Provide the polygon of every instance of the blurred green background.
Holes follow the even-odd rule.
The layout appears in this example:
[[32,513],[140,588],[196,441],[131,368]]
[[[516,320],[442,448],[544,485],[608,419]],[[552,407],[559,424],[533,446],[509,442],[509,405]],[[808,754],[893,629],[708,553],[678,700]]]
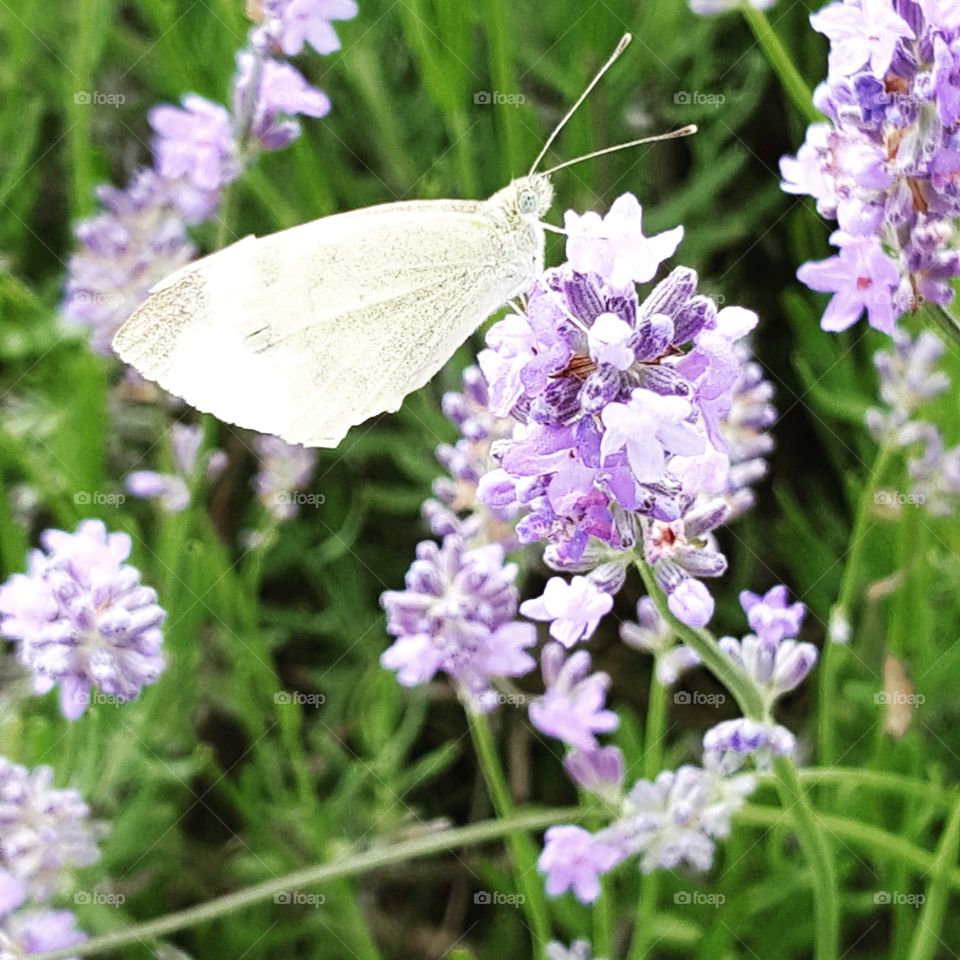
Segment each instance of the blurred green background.
[[[248,25],[237,0],[77,0],[70,4],[0,0],[0,560],[4,577],[21,569],[39,531],[95,515],[135,536],[135,560],[169,612],[167,674],[134,705],[93,707],[79,724],[66,725],[51,699],[28,700],[11,656],[0,663],[0,749],[19,763],[54,765],[58,782],[79,785],[106,826],[102,863],[82,874],[80,887],[123,893],[123,907],[79,906],[84,929],[103,933],[448,817],[460,823],[490,814],[460,709],[447,687],[404,692],[377,661],[387,642],[377,596],[400,585],[417,541],[428,534],[418,512],[438,472],[433,446],[456,436],[438,406],[482,341],[482,332],[397,415],[353,433],[338,451],[323,451],[312,489],[326,500],[287,525],[267,553],[245,551],[242,531],[263,522],[250,495],[243,446],[224,427],[219,441],[235,454],[234,476],[214,506],[216,528],[201,505],[177,517],[162,517],[148,504],[78,506],[75,492],[118,490],[131,460],[161,433],[167,413],[119,405],[108,391],[121,372],[61,328],[57,312],[73,223],[93,213],[98,182],[124,183],[149,157],[148,108],[192,91],[222,102]],[[627,29],[635,42],[557,141],[554,162],[625,140],[697,122],[698,136],[606,157],[557,174],[556,224],[566,208],[603,210],[625,190],[641,198],[648,233],[683,224],[687,234],[675,260],[696,267],[706,293],[761,313],[754,348],[777,388],[777,450],[757,508],[720,537],[732,565],[718,592],[717,634],[743,631],[736,593],[783,581],[812,608],[805,637],[819,643],[843,573],[852,516],[876,452],[861,421],[877,390],[870,355],[885,340],[864,327],[837,338],[818,330],[821,304],[794,281],[796,264],[826,254],[829,229],[807,203],[778,190],[777,158],[800,145],[805,124],[788,103],[740,17],[696,18],[677,0],[579,2],[363,0],[357,20],[336,25],[344,47],[331,57],[301,56],[296,65],[334,101],[330,117],[308,122],[294,148],[264,158],[238,182],[232,225],[237,234],[268,232],[337,211],[406,197],[485,197],[528,167],[544,138]],[[867,598],[856,649],[841,665],[843,697],[835,706],[840,762],[921,777],[957,777],[954,687],[960,649],[942,654],[957,636],[958,525],[913,514],[897,523],[870,524],[870,576],[901,579]],[[175,936],[177,946],[202,959],[526,957],[530,948],[519,910],[474,904],[476,888],[513,890],[503,850],[495,845],[323,887],[324,906],[267,904]],[[809,957],[810,890],[785,826],[737,831],[707,879],[666,878],[656,919],[659,957]],[[913,873],[839,844],[851,957],[894,956],[917,919],[912,906],[879,911],[872,891],[911,889]],[[560,749],[531,736],[521,713],[507,709],[497,717],[500,741],[517,799],[562,804],[575,798],[560,768]],[[617,740],[638,770],[650,662],[620,646],[612,619],[593,641],[597,666],[615,675],[612,701],[625,718]],[[874,697],[886,651],[900,655],[928,698],[921,722],[897,744],[885,739]],[[857,794],[858,815],[927,847],[934,843],[943,810],[932,800],[901,801]],[[783,1],[770,18],[811,86],[824,73],[825,43],[808,29],[808,4]],[[669,763],[696,758],[699,737],[718,712],[674,708]],[[788,702],[784,715],[812,750],[814,684]],[[556,905],[557,933],[589,935],[590,915],[567,898]],[[724,905],[674,906],[673,889],[724,892]],[[637,878],[627,869],[615,880],[620,907],[635,903]],[[118,106],[78,103],[84,90],[123,95]],[[285,690],[324,696],[317,707],[277,702]],[[628,618],[639,591],[632,583],[616,602],[619,617]],[[525,590],[537,593],[543,573],[531,554]],[[524,100],[519,105],[478,102],[484,92]],[[955,400],[943,399],[941,420],[955,429]],[[960,943],[960,923],[949,917],[943,940]],[[851,800],[834,789],[821,798],[839,810]],[[213,245],[213,229],[199,229],[198,244]],[[709,679],[694,673],[689,682],[715,692]],[[152,956],[145,945],[121,956]]]

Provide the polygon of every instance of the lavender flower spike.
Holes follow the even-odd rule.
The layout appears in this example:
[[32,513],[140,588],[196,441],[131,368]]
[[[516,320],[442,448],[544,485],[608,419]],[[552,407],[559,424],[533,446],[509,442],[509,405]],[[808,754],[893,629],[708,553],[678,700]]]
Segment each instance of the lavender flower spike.
[[145,685],[155,682],[163,670],[161,622],[166,618],[153,589],[141,585],[139,571],[124,562],[131,552],[131,538],[125,533],[109,534],[101,520],[81,521],[75,533],[49,529],[40,537],[44,549],[31,551],[28,573],[14,575],[0,589],[0,634],[17,643],[17,657],[33,674],[35,692],[44,693],[60,684],[60,708],[67,719],[75,720],[84,713],[90,701],[91,685],[104,695],[121,700],[134,699]]
[[492,678],[521,676],[534,668],[535,662],[526,650],[537,643],[534,625],[516,621],[518,594],[513,582],[518,570],[515,564],[504,564],[502,547],[494,544],[467,550],[459,538],[452,535],[445,538],[442,547],[428,540],[417,547],[417,559],[407,573],[405,591],[385,591],[380,600],[387,613],[387,631],[398,639],[381,657],[382,666],[397,671],[399,683],[410,686],[426,683],[438,672],[445,672],[456,681],[463,695],[475,709],[488,709],[497,701],[489,695]]
[[261,434],[253,440],[254,449],[260,461],[260,468],[252,482],[259,501],[274,521],[281,522],[291,519],[298,514],[297,493],[305,488],[311,481],[317,463],[317,451],[297,445],[290,445],[276,437]]
[[52,787],[53,776],[50,767],[40,767],[31,771],[0,756],[0,871],[19,879],[32,899],[42,901],[49,899],[59,887],[63,870],[96,862],[99,857],[87,819],[90,811],[76,790],[59,790]]

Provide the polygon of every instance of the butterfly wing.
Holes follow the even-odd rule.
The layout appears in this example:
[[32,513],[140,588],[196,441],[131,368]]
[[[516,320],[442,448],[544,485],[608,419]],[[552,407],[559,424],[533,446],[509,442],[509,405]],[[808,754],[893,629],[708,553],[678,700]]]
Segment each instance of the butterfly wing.
[[114,350],[143,375],[194,406],[229,422],[309,446],[336,446],[351,427],[380,412],[397,410],[407,394],[425,384],[483,319],[535,277],[543,258],[534,235],[513,235],[481,202],[440,200],[384,205],[325,218],[258,239],[251,236],[184,268],[159,284],[115,336]]

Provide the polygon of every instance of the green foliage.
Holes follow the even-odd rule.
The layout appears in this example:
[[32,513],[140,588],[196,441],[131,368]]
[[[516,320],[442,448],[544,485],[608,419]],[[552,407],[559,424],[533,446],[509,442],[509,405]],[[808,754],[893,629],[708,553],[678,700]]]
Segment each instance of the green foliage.
[[[124,181],[147,156],[149,106],[194,91],[222,101],[247,26],[239,0],[19,2],[0,5],[0,571],[20,572],[40,530],[96,516],[134,536],[136,561],[168,610],[166,674],[133,705],[94,705],[80,723],[66,724],[51,698],[29,699],[7,656],[0,696],[0,752],[26,765],[53,764],[58,782],[79,786],[105,824],[102,861],[78,878],[78,887],[122,893],[123,906],[77,905],[82,927],[103,934],[317,862],[433,828],[437,817],[464,823],[490,814],[461,711],[451,696],[404,691],[377,663],[386,641],[378,594],[399,585],[425,529],[417,511],[437,473],[432,448],[454,436],[438,405],[472,355],[470,345],[398,414],[355,430],[339,450],[322,453],[313,489],[324,502],[278,530],[270,550],[250,550],[244,532],[265,525],[242,474],[227,505],[205,502],[171,518],[142,503],[84,503],[84,493],[117,494],[133,462],[169,463],[155,411],[115,409],[107,400],[120,372],[59,326],[57,309],[74,220],[93,213],[95,184]],[[803,131],[746,26],[737,18],[697,19],[677,0],[550,1],[361,0],[361,16],[338,27],[344,49],[327,59],[305,54],[298,65],[333,98],[330,118],[308,123],[294,148],[265,158],[238,183],[232,233],[267,232],[343,209],[408,197],[484,197],[527,168],[545,136],[627,28],[636,43],[564,132],[551,155],[558,160],[695,121],[699,136],[606,157],[558,174],[555,222],[565,208],[602,208],[627,189],[642,199],[650,232],[685,224],[681,260],[698,268],[707,292],[762,313],[755,348],[778,388],[778,449],[757,511],[722,536],[732,562],[719,609],[718,633],[740,630],[736,591],[784,581],[812,608],[812,636],[819,642],[844,577],[853,518],[877,453],[861,422],[877,391],[870,355],[884,340],[868,330],[829,337],[817,325],[823,304],[795,283],[795,265],[823,253],[828,229],[803,202],[779,192],[776,159],[796,146]],[[838,662],[833,711],[840,766],[893,774],[953,797],[960,768],[955,743],[960,525],[905,508],[897,517],[871,513],[857,598],[858,641]],[[526,957],[529,941],[522,911],[475,905],[474,889],[515,892],[516,880],[500,843],[326,885],[319,907],[266,902],[172,937],[185,954],[211,960],[286,958]],[[812,955],[810,876],[787,824],[758,816],[735,833],[706,878],[664,875],[652,923],[652,956],[800,958]],[[919,921],[913,906],[878,907],[874,891],[921,892],[929,878],[902,858],[851,840],[834,842],[843,895],[845,957],[904,956]],[[817,815],[856,817],[924,851],[936,851],[947,813],[942,804],[873,789],[853,778],[814,790]],[[615,675],[613,700],[626,717],[617,739],[636,770],[641,766],[649,664],[619,646],[612,626],[596,640],[597,666]],[[507,710],[497,732],[524,798],[543,805],[573,800],[556,751],[524,734],[523,718]],[[900,657],[926,701],[903,740],[890,741],[876,699],[887,653]],[[772,22],[810,82],[823,72],[823,47],[808,29],[803,6],[782,3]],[[618,951],[629,939],[640,879],[622,870],[606,890],[615,905],[612,942]],[[694,758],[706,718],[671,713],[666,765]],[[550,905],[557,934],[591,937],[595,918],[568,897]],[[791,725],[814,744],[811,692],[786,705]],[[934,417],[957,442],[956,391],[939,400]],[[935,919],[944,945],[960,942],[958,915],[941,909]],[[118,107],[84,105],[76,95],[91,90],[124,95]],[[483,90],[524,96],[521,105],[494,107],[474,100]],[[131,960],[155,955],[144,943],[115,954]],[[882,482],[895,489],[905,481],[899,461]],[[693,891],[714,896],[691,906],[674,896]],[[960,383],[960,355],[953,351],[946,369]],[[314,696],[315,706],[287,702],[293,692]],[[626,619],[638,587],[617,606]],[[201,247],[215,241],[205,227],[196,232]]]

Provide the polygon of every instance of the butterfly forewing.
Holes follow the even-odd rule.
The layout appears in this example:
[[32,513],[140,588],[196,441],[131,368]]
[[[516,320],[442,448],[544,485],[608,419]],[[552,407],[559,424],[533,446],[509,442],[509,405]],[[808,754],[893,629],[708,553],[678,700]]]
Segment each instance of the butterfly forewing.
[[487,202],[440,200],[383,205],[321,219],[260,239],[250,237],[183,269],[160,284],[117,334],[114,345],[121,358],[174,394],[228,422],[310,446],[336,446],[351,427],[380,412],[397,410],[407,394],[425,384],[478,325],[507,299],[526,287],[543,266],[543,235],[526,223],[504,224],[503,211]]

